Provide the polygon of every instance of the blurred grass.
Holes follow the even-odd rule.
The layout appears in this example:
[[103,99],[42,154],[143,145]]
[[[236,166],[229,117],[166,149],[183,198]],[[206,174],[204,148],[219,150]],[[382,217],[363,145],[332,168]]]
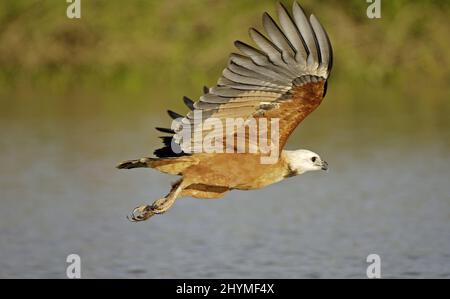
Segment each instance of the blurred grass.
[[[0,99],[3,105],[3,114],[21,110],[39,110],[39,113],[58,114],[62,111],[99,111],[115,115],[126,109],[160,113],[164,107],[182,107],[181,98],[184,94],[194,98],[199,97],[203,85],[211,86],[215,83],[226,64],[229,53],[234,51],[233,40],[240,39],[250,42],[246,31],[251,25],[261,29],[261,15],[265,11],[275,14],[276,0],[174,0],[168,1],[142,0],[126,1],[104,0],[82,0],[82,19],[70,21],[65,14],[67,5],[65,1],[37,0],[0,1]],[[335,53],[335,63],[324,114],[362,115],[376,118],[381,116],[400,122],[411,114],[418,115],[419,121],[435,121],[447,124],[450,94],[448,86],[450,79],[450,38],[448,33],[450,6],[448,1],[426,1],[412,0],[382,1],[382,19],[371,20],[366,17],[367,2],[362,0],[341,1],[321,0],[299,1],[307,12],[317,15],[330,35]],[[282,1],[289,7],[292,1]]]

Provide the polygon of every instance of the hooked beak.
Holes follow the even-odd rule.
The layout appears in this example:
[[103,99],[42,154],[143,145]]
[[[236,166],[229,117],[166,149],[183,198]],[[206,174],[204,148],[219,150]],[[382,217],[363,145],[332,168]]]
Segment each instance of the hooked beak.
[[325,171],[328,171],[328,163],[326,161],[322,161],[321,165],[321,169]]

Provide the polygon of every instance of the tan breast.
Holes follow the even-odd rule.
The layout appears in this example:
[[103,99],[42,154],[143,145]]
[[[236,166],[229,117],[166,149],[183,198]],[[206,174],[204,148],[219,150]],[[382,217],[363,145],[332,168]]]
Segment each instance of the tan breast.
[[199,163],[186,169],[182,174],[185,179],[193,183],[217,186],[223,186],[232,189],[248,190],[261,188],[280,181],[285,177],[288,167],[283,157],[275,164],[261,164],[260,155],[250,154],[200,154],[196,157]]

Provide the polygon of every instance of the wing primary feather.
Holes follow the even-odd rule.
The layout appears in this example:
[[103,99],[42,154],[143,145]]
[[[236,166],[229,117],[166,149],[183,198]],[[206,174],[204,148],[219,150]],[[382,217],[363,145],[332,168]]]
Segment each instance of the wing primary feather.
[[256,73],[256,72],[248,69],[237,64],[233,62],[229,62],[228,69],[233,72],[240,75],[247,77],[256,79],[260,81],[261,83],[255,85],[268,86],[286,86],[287,84],[281,80],[267,74]]
[[208,94],[209,92],[209,87],[205,86],[203,88],[203,92],[204,94]]
[[278,86],[272,85],[258,85],[250,84],[238,83],[230,80],[224,77],[219,78],[219,82],[218,86],[223,86],[231,88],[245,91],[246,90],[258,90],[276,92],[283,92],[287,91],[291,88],[289,87]]
[[171,130],[173,129],[164,128],[156,127],[155,129],[160,132],[165,133],[171,134],[175,134],[175,131]]
[[183,118],[183,116],[177,113],[170,110],[167,111],[167,112],[169,116],[173,119]]
[[188,97],[184,96],[183,99],[183,101],[187,107],[191,110],[194,110],[194,102],[190,99]]
[[261,33],[256,29],[254,28],[250,28],[249,32],[250,36],[257,45],[268,57],[270,62],[278,66],[282,66],[286,63],[282,60],[281,50]]
[[291,77],[285,73],[277,70],[280,70],[274,64],[272,68],[261,66],[256,64],[249,58],[245,56],[233,53],[230,57],[230,61],[236,64],[237,65],[245,68],[260,74],[266,74],[283,82],[289,81]]
[[234,72],[229,68],[228,68],[223,71],[223,77],[234,82],[242,84],[255,85],[278,86],[273,84],[268,84],[261,80],[245,76]]
[[308,56],[307,47],[305,43],[290,14],[285,6],[280,2],[278,4],[278,14],[280,22],[281,27],[285,35],[292,45],[296,52],[295,58],[297,62],[302,62],[306,61]]
[[172,138],[174,137],[170,136],[162,136],[158,138],[162,139],[163,144],[166,146],[170,146],[172,141]]
[[261,65],[266,65],[270,63],[272,63],[269,58],[265,53],[260,50],[253,47],[241,41],[235,41],[235,46],[243,53],[251,58],[256,64]]
[[[235,41],[235,45],[241,52],[249,57],[256,65],[264,67],[265,69],[269,69],[277,73],[281,73],[287,76],[292,76],[292,72],[288,72],[288,67],[282,59],[280,51],[278,54],[274,54],[276,58],[272,58],[278,60],[278,64],[273,62],[271,58],[267,56],[267,54],[262,51],[251,46],[245,43],[240,41]],[[264,39],[268,41],[261,33],[257,33]]]
[[316,36],[320,51],[321,55],[321,64],[327,68],[328,72],[330,72],[332,68],[333,62],[333,52],[330,41],[328,35],[322,25],[314,15],[311,15],[310,20],[312,26]]
[[278,48],[282,50],[282,55],[283,59],[288,65],[294,63],[295,63],[295,51],[289,41],[273,19],[268,13],[264,13],[263,18],[263,24],[264,28],[270,39]]
[[313,67],[317,68],[320,61],[318,50],[317,40],[311,25],[303,10],[299,4],[294,1],[293,8],[293,12],[294,20],[307,46],[308,52],[308,62],[307,60],[308,65],[312,65]]
[[282,50],[280,49],[261,33],[257,30],[251,27],[250,32],[250,36],[261,50],[268,56],[270,64],[264,64],[262,65],[267,66],[271,64],[277,67],[279,72],[282,71],[288,76],[295,77],[297,76],[296,71],[293,66],[287,63],[284,59],[282,54]]

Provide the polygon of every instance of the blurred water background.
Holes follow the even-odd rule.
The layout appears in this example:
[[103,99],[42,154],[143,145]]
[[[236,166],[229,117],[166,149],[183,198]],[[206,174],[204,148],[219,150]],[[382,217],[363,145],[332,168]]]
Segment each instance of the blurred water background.
[[258,191],[229,193],[224,199],[208,201],[182,198],[167,214],[139,224],[131,224],[124,218],[135,206],[151,202],[165,194],[174,178],[151,170],[119,171],[113,168],[119,161],[148,155],[160,145],[153,127],[169,125],[166,108],[185,113],[181,100],[183,94],[197,99],[203,85],[214,85],[237,38],[249,42],[247,27],[261,28],[261,16],[264,11],[275,13],[275,1],[178,0],[166,1],[83,1],[81,20],[66,19],[66,2],[17,0],[0,2],[0,268],[0,278],[65,278],[68,254],[75,253],[81,256],[83,278],[366,278],[367,255],[374,253],[381,255],[383,277],[450,278],[450,102],[450,39],[448,35],[450,6],[446,1],[383,1],[382,19],[371,20],[366,17],[367,1],[300,1],[306,10],[318,16],[330,35],[335,51],[335,64],[327,96],[321,107],[302,124],[291,139],[288,147],[313,149],[330,163],[331,172],[307,174]]

